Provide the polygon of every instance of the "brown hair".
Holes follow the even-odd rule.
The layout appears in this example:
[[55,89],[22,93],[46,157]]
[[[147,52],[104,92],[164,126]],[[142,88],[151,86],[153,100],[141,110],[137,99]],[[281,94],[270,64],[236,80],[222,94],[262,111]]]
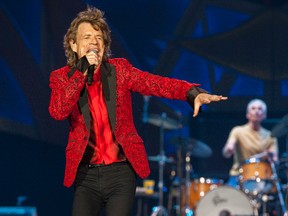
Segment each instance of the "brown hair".
[[66,33],[64,37],[64,45],[65,53],[67,60],[67,65],[73,67],[75,67],[78,59],[76,53],[71,49],[69,41],[76,41],[76,36],[78,27],[81,23],[86,22],[90,23],[96,30],[101,30],[103,34],[103,37],[105,48],[103,56],[103,60],[107,60],[111,55],[111,52],[110,47],[111,43],[110,30],[108,25],[105,20],[104,16],[104,12],[96,8],[89,6],[88,5],[87,10],[86,10],[79,13],[78,14],[76,18],[72,21],[69,28]]

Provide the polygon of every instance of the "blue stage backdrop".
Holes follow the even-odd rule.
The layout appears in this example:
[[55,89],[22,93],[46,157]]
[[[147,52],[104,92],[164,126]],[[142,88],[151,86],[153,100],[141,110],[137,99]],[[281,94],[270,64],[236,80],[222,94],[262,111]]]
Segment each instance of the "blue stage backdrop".
[[[236,1],[190,0],[177,1],[173,0],[144,1],[88,0],[55,1],[47,0],[0,0],[0,7],[0,102],[0,135],[1,151],[0,206],[12,206],[17,204],[17,197],[22,196],[27,197],[22,205],[37,206],[39,216],[61,216],[70,214],[72,190],[63,188],[64,156],[68,126],[67,121],[59,122],[52,120],[48,113],[48,106],[50,94],[49,77],[51,71],[66,64],[63,46],[63,37],[72,19],[88,5],[93,5],[105,11],[106,19],[112,29],[112,57],[125,57],[136,67],[152,73],[197,83],[210,92],[228,96],[230,100],[203,107],[203,111],[198,118],[192,119],[192,110],[186,102],[169,100],[151,97],[148,106],[148,113],[159,115],[164,112],[170,118],[183,124],[183,128],[176,130],[164,130],[164,147],[167,155],[176,158],[176,147],[173,138],[179,136],[186,138],[194,138],[206,144],[213,150],[213,154],[207,159],[191,157],[195,176],[206,176],[226,179],[232,162],[222,157],[221,151],[230,130],[234,125],[245,122],[245,111],[247,102],[253,98],[260,98],[266,101],[268,106],[268,118],[264,125],[270,129],[276,126],[288,110],[288,6],[284,0],[240,0]],[[133,103],[135,123],[138,130],[145,141],[148,154],[152,156],[159,154],[160,131],[159,127],[142,121],[144,101],[142,96],[133,93]],[[286,152],[285,135],[279,138],[280,156]],[[151,177],[157,181],[158,169],[157,163],[151,162]],[[173,165],[167,165],[165,169],[166,185],[171,184],[170,175]],[[286,181],[284,173],[283,181]]]

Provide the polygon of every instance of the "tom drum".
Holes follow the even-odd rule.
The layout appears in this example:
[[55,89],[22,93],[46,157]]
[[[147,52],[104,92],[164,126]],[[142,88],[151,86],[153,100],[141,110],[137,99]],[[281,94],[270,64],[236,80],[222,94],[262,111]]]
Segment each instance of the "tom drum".
[[273,187],[272,169],[268,161],[264,160],[261,160],[257,158],[250,158],[243,163],[239,171],[240,173],[239,180],[240,188],[246,193],[252,195],[256,195],[260,193],[266,193],[270,192]]

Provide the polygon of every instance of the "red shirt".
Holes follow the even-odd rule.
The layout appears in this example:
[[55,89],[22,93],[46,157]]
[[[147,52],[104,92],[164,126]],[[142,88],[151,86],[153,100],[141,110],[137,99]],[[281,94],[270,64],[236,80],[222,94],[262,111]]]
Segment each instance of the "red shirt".
[[86,83],[86,87],[88,92],[88,98],[89,108],[91,116],[90,129],[90,135],[89,142],[84,155],[83,162],[90,164],[110,164],[114,162],[119,162],[125,160],[123,152],[119,144],[116,143],[111,127],[109,120],[107,109],[102,90],[102,83],[100,77],[100,72],[99,67],[93,78],[94,82],[89,87]]

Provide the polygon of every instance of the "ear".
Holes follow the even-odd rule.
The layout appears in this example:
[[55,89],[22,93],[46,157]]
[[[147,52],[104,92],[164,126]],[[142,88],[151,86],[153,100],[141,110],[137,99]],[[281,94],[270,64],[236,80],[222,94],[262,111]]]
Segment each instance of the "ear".
[[71,39],[69,42],[71,48],[76,54],[77,52],[77,45],[75,41]]
[[246,112],[246,119],[249,120],[249,112]]

